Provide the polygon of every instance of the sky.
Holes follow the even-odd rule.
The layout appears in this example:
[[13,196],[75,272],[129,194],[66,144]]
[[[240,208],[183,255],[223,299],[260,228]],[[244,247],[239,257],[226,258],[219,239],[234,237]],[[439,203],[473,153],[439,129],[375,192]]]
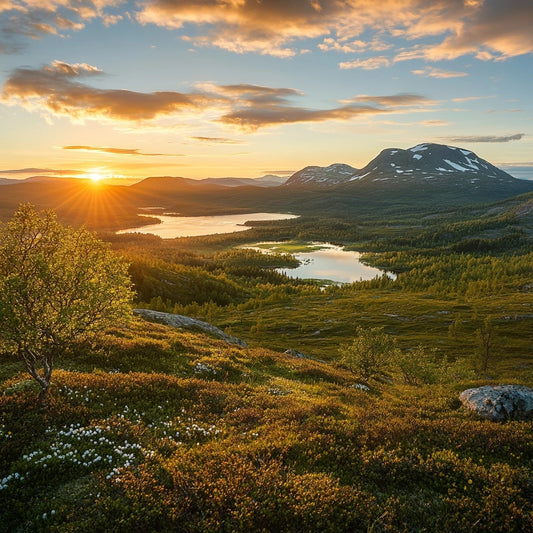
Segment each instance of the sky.
[[258,177],[270,173],[287,176],[308,165],[345,163],[360,169],[385,148],[408,148],[427,141],[463,147],[518,177],[533,179],[533,54],[533,2],[529,0],[136,0],[0,0],[0,178],[22,178],[37,175],[122,179],[122,183],[150,176],[219,177]]

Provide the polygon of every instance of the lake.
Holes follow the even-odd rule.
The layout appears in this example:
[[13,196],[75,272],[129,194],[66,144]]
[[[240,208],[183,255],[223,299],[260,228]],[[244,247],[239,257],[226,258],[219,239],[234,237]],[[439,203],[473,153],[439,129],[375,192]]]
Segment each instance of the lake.
[[[339,283],[350,283],[363,280],[369,280],[382,275],[384,272],[376,268],[365,265],[359,261],[360,256],[359,252],[343,250],[341,247],[326,243],[309,243],[309,251],[299,251],[293,254],[300,262],[300,266],[293,269],[277,269],[291,278],[328,280]],[[136,232],[156,235],[164,239],[169,239],[179,237],[189,237],[245,231],[251,227],[243,225],[248,221],[282,220],[296,218],[297,215],[278,213],[250,213],[229,215],[185,217],[166,215],[149,215],[160,219],[161,223],[123,230],[116,233],[132,233]],[[267,253],[269,251],[276,252],[277,243],[271,242],[257,249]],[[390,278],[395,279],[394,274],[386,273]]]
[[118,231],[117,233],[140,233],[156,235],[164,239],[169,239],[179,237],[190,237],[217,234],[230,233],[252,229],[248,226],[243,226],[246,221],[260,221],[281,220],[297,218],[297,215],[277,213],[249,213],[247,214],[240,214],[213,216],[202,216],[188,217],[164,215],[149,215],[162,221],[159,223],[133,228]]
[[[346,251],[342,247],[326,243],[310,243],[311,251],[292,253],[300,262],[299,267],[288,269],[276,269],[280,272],[292,278],[308,279],[329,280],[340,283],[350,283],[363,280],[370,280],[382,276],[385,272],[379,269],[368,266],[360,262],[360,253],[355,251]],[[276,252],[276,244],[272,242],[268,249],[272,252]],[[386,273],[392,279],[397,278],[394,274]],[[264,247],[256,248],[265,251]]]

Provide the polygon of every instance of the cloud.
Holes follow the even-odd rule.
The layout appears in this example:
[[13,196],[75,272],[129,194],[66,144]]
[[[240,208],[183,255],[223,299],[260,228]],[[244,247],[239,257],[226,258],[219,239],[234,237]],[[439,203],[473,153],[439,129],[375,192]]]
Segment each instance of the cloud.
[[284,124],[307,122],[322,122],[332,120],[348,120],[355,117],[363,115],[373,115],[386,112],[385,110],[370,106],[345,106],[323,110],[315,110],[297,107],[285,106],[270,106],[262,109],[258,108],[240,109],[224,115],[221,117],[220,122],[229,125],[234,125],[244,130],[252,131],[262,127]]
[[[533,53],[533,5],[530,0],[435,0],[327,0],[141,0],[135,3],[120,0],[1,0],[0,5],[3,20],[0,24],[0,52],[9,53],[20,52],[25,39],[53,35],[64,37],[74,31],[82,31],[89,22],[98,21],[107,26],[126,18],[144,25],[152,24],[176,32],[192,46],[215,47],[236,53],[254,53],[289,58],[309,51],[310,39],[320,41],[314,46],[325,52],[359,53],[364,50],[381,51],[389,49],[393,40],[402,39],[405,44],[395,55],[394,61],[418,58],[435,61],[471,54],[481,60],[500,60],[523,54]],[[366,68],[357,62],[377,68],[390,66],[391,62],[360,58],[345,63],[344,68]],[[432,44],[421,44],[419,40],[430,37]]]
[[28,167],[30,168],[16,169],[0,170],[0,174],[11,174],[9,175],[18,174],[43,174],[66,175],[72,175],[84,173],[82,171],[74,170],[54,169],[44,168]]
[[191,139],[202,142],[220,144],[241,144],[244,142],[242,141],[229,138],[217,137],[195,136],[189,138]]
[[462,102],[479,100],[484,99],[494,98],[496,96],[494,95],[490,95],[488,96],[476,96],[460,97],[452,98],[453,103],[454,102]]
[[194,36],[188,35],[188,40],[199,46],[213,46],[239,53],[251,52],[291,58],[302,50],[291,46],[294,40],[320,37],[329,33],[330,25],[335,23],[345,7],[340,2],[326,1],[292,0],[288,2],[277,0],[265,0],[261,2],[237,0],[185,0],[178,2],[171,0],[150,0],[142,5],[136,16],[140,24],[154,24],[171,29],[182,30],[185,34],[189,26],[198,28]]
[[360,68],[364,70],[375,70],[384,67],[388,67],[390,64],[390,60],[383,56],[376,57],[365,59],[357,59],[352,61],[342,62],[338,64],[341,69],[353,69]]
[[450,142],[465,143],[504,143],[517,140],[521,140],[525,135],[524,133],[518,133],[513,135],[505,136],[494,136],[490,135],[482,136],[468,136],[450,137],[442,138]]
[[[284,93],[275,94],[269,93],[262,95],[259,90],[257,93],[240,93],[241,100],[235,109],[220,118],[220,122],[229,125],[236,126],[246,131],[253,131],[262,127],[305,122],[345,121],[360,117],[394,113],[404,109],[434,104],[435,102],[423,96],[414,94],[403,94],[379,96],[361,95],[341,101],[342,105],[327,109],[311,109],[296,106],[284,97]],[[301,92],[289,88],[287,94],[300,95]]]
[[101,89],[92,87],[81,82],[85,78],[103,75],[99,68],[85,64],[70,64],[59,61],[54,62],[40,69],[21,68],[14,71],[4,85],[0,98],[5,103],[13,105],[19,104],[30,109],[36,108],[54,115],[64,115],[74,119],[106,119],[126,121],[138,121],[154,119],[160,116],[175,114],[181,111],[194,109],[210,103],[207,95],[167,91],[144,93],[120,89]]
[[353,103],[370,102],[384,106],[390,107],[393,106],[404,106],[427,105],[432,105],[437,102],[421,95],[409,93],[401,93],[394,95],[377,96],[367,95],[359,95],[351,99],[343,100],[343,103]]
[[[242,0],[146,0],[135,15],[140,24],[154,24],[183,33],[186,38],[198,46],[213,46],[239,53],[250,52],[287,57],[303,52],[298,43],[309,39],[322,38],[318,48],[324,51],[355,53],[365,49],[384,50],[388,48],[382,37],[387,36],[403,38],[407,43],[429,36],[435,44],[423,46],[415,43],[404,50],[402,59],[408,59],[414,50],[419,57],[433,60],[450,59],[471,53],[483,60],[500,59],[533,52],[533,6],[530,0],[436,0],[429,2],[422,0],[352,0],[348,1],[326,0],[315,1],[297,0],[286,2],[279,0],[248,1]],[[374,45],[361,45],[363,35],[371,37],[364,40]],[[387,66],[383,60],[379,66]]]
[[465,9],[465,15],[461,23],[451,35],[447,37],[439,44],[427,50],[426,58],[433,60],[453,59],[466,54],[472,54],[482,60],[500,60],[533,52],[533,5],[530,0],[507,0],[503,2],[496,0],[472,2],[471,9]]
[[468,76],[468,73],[464,72],[451,71],[447,71],[439,69],[432,67],[425,67],[427,68],[412,71],[413,74],[424,77],[429,77],[441,79],[453,78],[462,77]]
[[431,127],[445,126],[449,125],[449,123],[445,121],[441,120],[435,120],[437,119],[433,120],[429,120],[423,121],[422,120],[421,125]]
[[382,51],[390,49],[392,45],[386,43],[377,38],[371,41],[364,41],[359,39],[348,41],[342,41],[331,37],[327,37],[318,46],[319,49],[325,52],[334,51],[334,52],[353,53],[359,53],[366,50],[378,51]]
[[[362,95],[342,102],[337,106],[326,109],[311,109],[297,105],[293,100],[304,95],[296,88],[279,88],[248,84],[217,85],[212,83],[197,84],[194,92],[184,93],[170,91],[149,93],[143,93],[119,89],[102,89],[93,87],[84,82],[88,79],[101,77],[104,73],[96,67],[85,63],[71,64],[58,60],[39,69],[16,69],[4,84],[0,99],[8,104],[23,106],[49,115],[66,116],[73,120],[93,119],[110,120],[117,122],[138,122],[149,123],[160,117],[184,116],[191,120],[197,120],[202,113],[208,113],[207,119],[250,132],[264,127],[284,124],[338,120],[346,121],[357,117],[397,112],[402,109],[435,103],[421,95],[405,94],[382,96]],[[65,149],[79,149],[131,155],[145,155],[137,149],[123,149],[94,147],[77,145]],[[207,142],[228,142],[227,138],[205,137],[196,137],[195,140]]]
[[62,146],[61,149],[66,150],[86,151],[119,155],[149,156],[180,156],[183,154],[146,153],[142,152],[141,153],[140,149],[122,148],[104,147],[97,147],[85,145],[71,145],[67,146]]
[[385,96],[372,96],[364,95],[341,101],[339,106],[326,109],[311,109],[295,105],[293,98],[302,97],[303,93],[295,88],[274,88],[245,84],[216,86],[211,84],[204,84],[202,88],[214,94],[233,98],[231,111],[223,114],[218,121],[224,124],[237,127],[245,131],[254,131],[260,128],[279,125],[310,122],[345,121],[364,116],[369,116],[395,112],[401,108],[434,102],[420,95],[404,94]]
[[2,17],[0,24],[0,53],[17,53],[23,49],[25,39],[38,39],[48,34],[63,37],[68,36],[68,31],[80,31],[85,27],[86,23],[99,18],[106,24],[114,23],[121,19],[122,15],[112,15],[106,10],[116,8],[122,4],[125,0],[0,0],[0,13]]

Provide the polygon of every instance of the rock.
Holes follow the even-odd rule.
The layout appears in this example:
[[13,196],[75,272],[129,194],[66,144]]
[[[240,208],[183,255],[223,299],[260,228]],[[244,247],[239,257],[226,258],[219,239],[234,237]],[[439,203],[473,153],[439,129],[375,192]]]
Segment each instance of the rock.
[[493,421],[503,421],[513,419],[526,419],[533,418],[533,390],[528,387],[519,385],[500,385],[496,386],[486,386],[465,390],[460,394],[459,399],[466,408],[476,413],[483,418]]
[[363,391],[368,392],[372,389],[366,385],[361,383],[358,383],[351,385],[352,388]]
[[298,351],[291,348],[286,350],[285,350],[284,354],[292,356],[298,358],[305,358],[305,359],[309,358],[308,356]]
[[208,323],[182,315],[168,313],[146,309],[134,309],[134,313],[150,320],[156,321],[173,327],[191,329],[197,328],[225,341],[231,344],[236,344],[245,347],[247,346],[246,342],[242,340],[225,333],[220,329]]
[[288,355],[296,358],[305,359],[325,364],[327,364],[325,360],[315,358],[291,348],[290,348],[282,352],[286,355]]

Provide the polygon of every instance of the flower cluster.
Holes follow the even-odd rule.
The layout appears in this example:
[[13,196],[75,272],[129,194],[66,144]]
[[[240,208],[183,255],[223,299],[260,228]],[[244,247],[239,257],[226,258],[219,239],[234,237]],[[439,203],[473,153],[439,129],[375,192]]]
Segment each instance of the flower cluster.
[[211,366],[210,365],[199,362],[197,362],[194,367],[194,373],[197,374],[211,374],[215,375],[217,374],[216,369]]
[[[193,417],[182,417],[178,416],[174,418],[168,418],[157,423],[150,423],[147,427],[151,429],[156,430],[156,434],[162,439],[166,439],[172,441],[178,445],[195,442],[198,444],[220,435],[222,431],[213,424],[210,425],[197,423]],[[186,413],[182,408],[182,414]]]
[[96,425],[84,427],[79,424],[73,424],[58,430],[53,428],[47,428],[46,433],[52,439],[46,449],[42,447],[23,455],[15,466],[17,471],[10,474],[3,479],[0,484],[0,490],[4,489],[15,480],[21,481],[40,474],[44,469],[50,469],[66,471],[76,468],[91,472],[97,469],[111,468],[111,474],[121,468],[126,468],[138,462],[146,455],[140,444],[121,439],[117,434],[116,422],[105,425]]

